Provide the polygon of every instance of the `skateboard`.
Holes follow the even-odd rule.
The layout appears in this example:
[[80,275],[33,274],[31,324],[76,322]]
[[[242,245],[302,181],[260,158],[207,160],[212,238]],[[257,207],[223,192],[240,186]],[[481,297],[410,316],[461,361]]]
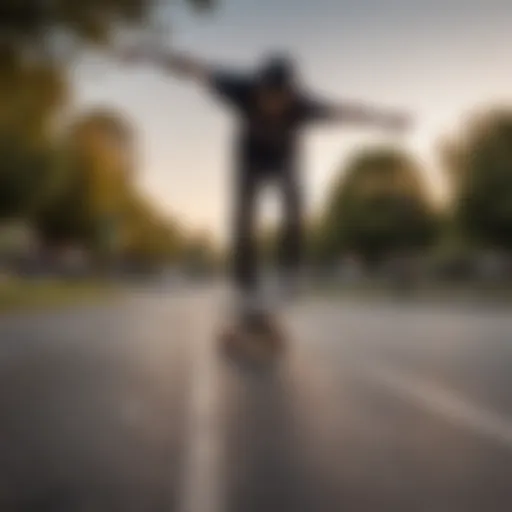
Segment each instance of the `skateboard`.
[[277,315],[269,312],[251,317],[232,319],[220,333],[220,342],[223,353],[232,359],[249,363],[263,364],[276,361],[283,353],[286,347],[286,335]]

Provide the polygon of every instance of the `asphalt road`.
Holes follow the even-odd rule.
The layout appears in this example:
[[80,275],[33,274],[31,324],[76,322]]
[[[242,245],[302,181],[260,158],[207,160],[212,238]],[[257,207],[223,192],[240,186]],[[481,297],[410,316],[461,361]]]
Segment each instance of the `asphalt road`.
[[285,316],[293,344],[279,365],[255,372],[234,365],[219,355],[214,335],[221,320],[219,295],[215,291],[168,292],[138,292],[123,302],[100,308],[91,307],[60,312],[0,317],[0,511],[161,512],[329,512],[333,511],[508,512],[512,507],[512,319],[507,312],[429,305],[354,302],[313,299],[296,304]]

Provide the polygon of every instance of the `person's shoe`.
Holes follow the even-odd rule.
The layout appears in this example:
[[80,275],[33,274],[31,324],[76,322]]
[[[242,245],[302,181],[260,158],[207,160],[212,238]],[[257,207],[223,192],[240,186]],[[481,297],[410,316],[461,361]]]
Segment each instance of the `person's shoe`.
[[284,347],[284,343],[285,341],[282,329],[272,314],[263,312],[254,314],[246,318],[246,327],[247,331],[256,344],[260,346],[264,351],[273,354],[280,352]]

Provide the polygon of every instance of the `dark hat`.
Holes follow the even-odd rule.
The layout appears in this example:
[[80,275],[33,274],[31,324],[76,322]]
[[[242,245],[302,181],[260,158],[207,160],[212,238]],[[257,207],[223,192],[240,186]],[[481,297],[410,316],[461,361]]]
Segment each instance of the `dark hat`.
[[260,72],[260,83],[265,86],[275,88],[284,88],[292,86],[294,84],[296,76],[294,62],[289,57],[282,55],[274,55],[267,58],[264,62]]

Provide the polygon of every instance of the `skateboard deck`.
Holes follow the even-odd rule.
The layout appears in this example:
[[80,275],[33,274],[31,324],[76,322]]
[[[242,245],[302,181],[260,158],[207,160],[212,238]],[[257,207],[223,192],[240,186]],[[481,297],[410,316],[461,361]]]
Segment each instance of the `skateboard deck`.
[[263,325],[255,325],[250,322],[240,320],[230,321],[220,333],[220,342],[222,351],[229,357],[256,363],[263,363],[274,361],[283,354],[286,344],[286,337],[283,329],[275,315],[266,315],[263,319]]

